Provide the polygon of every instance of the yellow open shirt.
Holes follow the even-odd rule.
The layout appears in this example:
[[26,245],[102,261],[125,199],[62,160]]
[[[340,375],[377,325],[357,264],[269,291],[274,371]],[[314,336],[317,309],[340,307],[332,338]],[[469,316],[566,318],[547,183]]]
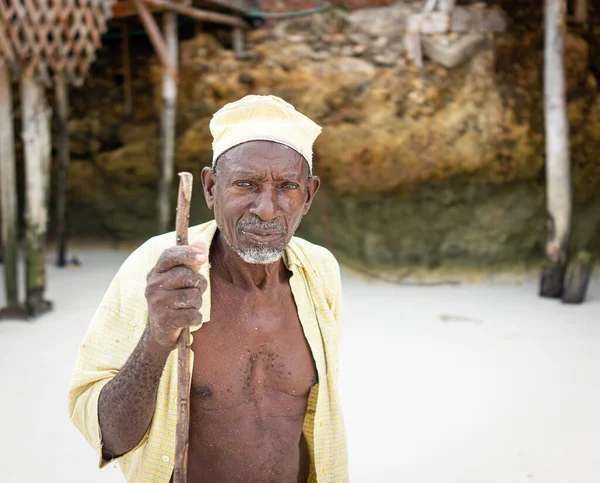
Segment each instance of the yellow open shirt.
[[[343,483],[348,481],[346,437],[337,388],[338,362],[338,346],[340,330],[341,284],[338,263],[329,251],[294,236],[282,258],[292,274],[290,284],[304,333],[312,352],[320,382],[313,387],[309,396],[303,431],[307,440],[311,458],[309,482],[330,483]],[[98,419],[98,398],[103,387],[117,374],[137,345],[146,326],[147,316],[147,305],[145,297],[146,276],[155,264],[163,250],[175,244],[175,233],[169,233],[151,239],[131,254],[118,271],[95,314],[79,349],[69,391],[69,412],[71,420],[97,452],[101,468],[110,462],[102,459],[101,440]],[[155,413],[150,427],[138,447],[117,459],[128,483],[168,483],[172,474],[175,448],[175,433],[177,414],[177,355],[175,350],[169,355],[159,383]],[[189,229],[189,240],[203,239],[209,247],[217,228],[214,220]],[[209,283],[203,298],[203,323],[210,322],[210,263],[203,265],[202,272]]]

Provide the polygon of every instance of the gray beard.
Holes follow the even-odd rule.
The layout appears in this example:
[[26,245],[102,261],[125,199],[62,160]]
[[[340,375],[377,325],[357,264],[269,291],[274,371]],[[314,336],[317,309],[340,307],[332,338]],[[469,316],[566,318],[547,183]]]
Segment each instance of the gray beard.
[[233,246],[225,234],[222,231],[223,237],[231,249],[245,262],[251,264],[263,264],[263,265],[275,263],[281,259],[284,250],[272,248],[265,246],[253,247],[247,250],[242,250]]
[[283,252],[284,251],[268,247],[254,247],[245,251],[231,247],[244,262],[251,264],[271,264],[280,260],[282,256]]

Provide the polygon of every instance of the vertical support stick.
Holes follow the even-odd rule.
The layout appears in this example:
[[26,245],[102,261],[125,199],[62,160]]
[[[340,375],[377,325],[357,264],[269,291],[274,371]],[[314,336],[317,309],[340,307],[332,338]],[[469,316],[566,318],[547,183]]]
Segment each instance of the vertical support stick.
[[132,86],[131,63],[130,49],[129,26],[127,20],[124,20],[121,30],[122,36],[122,64],[124,80],[124,113],[127,118],[131,118],[133,114],[133,99]]
[[56,77],[55,82],[57,121],[58,174],[57,185],[57,213],[56,217],[57,223],[57,243],[58,247],[57,260],[57,265],[64,268],[67,264],[66,246],[67,242],[67,210],[68,188],[68,172],[70,161],[69,136],[68,127],[69,108],[68,85],[66,76],[63,74]]
[[588,24],[588,0],[575,0],[574,11],[574,18],[576,22],[583,24]]
[[232,34],[232,40],[233,48],[236,59],[240,60],[245,57],[244,32],[242,28],[238,27],[233,27]]
[[2,223],[2,239],[5,280],[5,290],[7,309],[12,309],[18,307],[18,265],[17,206],[17,190],[14,141],[11,85],[8,66],[0,60],[0,185],[0,199]]
[[26,75],[21,78],[22,124],[22,134],[25,163],[25,212],[26,234],[26,307],[30,315],[35,316],[40,315],[51,308],[51,304],[43,299],[46,284],[45,247],[45,240],[48,216],[48,198],[49,184],[50,150],[49,109],[46,103],[43,89],[39,82],[30,75]]
[[571,226],[572,203],[569,149],[569,131],[567,111],[565,74],[563,62],[566,15],[566,0],[545,0],[544,91],[545,134],[546,142],[546,189],[548,220],[548,236],[545,250],[548,263],[542,274],[540,296],[557,298],[562,295],[563,284]]
[[[170,199],[173,180],[176,112],[177,87],[176,82],[165,69],[163,76],[162,97],[161,139],[162,143],[161,156],[161,175],[158,192],[158,229],[160,233],[165,233],[170,225],[171,206]],[[177,15],[171,12],[163,13],[164,32],[169,60],[173,65],[177,67],[178,50]]]
[[[190,363],[190,329],[182,329],[178,342],[178,416],[176,428],[176,439],[173,483],[187,483],[187,462],[189,438],[189,398],[191,378]],[[191,173],[179,173],[180,179],[176,219],[176,245],[188,245],[188,231],[193,179]]]

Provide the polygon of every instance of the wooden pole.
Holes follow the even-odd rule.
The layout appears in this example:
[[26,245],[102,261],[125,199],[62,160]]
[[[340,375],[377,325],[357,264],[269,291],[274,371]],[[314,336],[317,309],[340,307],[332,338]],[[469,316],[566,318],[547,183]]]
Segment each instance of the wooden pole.
[[[159,8],[165,9],[197,20],[239,27],[243,29],[249,29],[248,25],[240,18],[225,14],[195,8],[170,1],[162,0],[142,0],[145,4]],[[133,0],[136,2],[139,0]]]
[[574,20],[579,23],[586,24],[588,23],[588,0],[575,0],[574,11]]
[[132,86],[131,63],[130,49],[129,26],[127,20],[124,20],[121,28],[122,38],[122,64],[124,80],[124,113],[127,118],[131,118],[133,114],[133,99]]
[[545,0],[545,37],[544,60],[544,98],[546,153],[546,190],[548,221],[547,243],[545,248],[547,263],[543,270],[541,279],[540,296],[558,298],[562,296],[565,269],[567,262],[567,253],[571,229],[572,200],[569,149],[569,131],[567,111],[565,75],[563,61],[566,14],[566,0]]
[[241,60],[245,58],[245,47],[244,30],[239,27],[233,27],[232,32],[232,39],[233,49],[236,59]]
[[[187,462],[189,438],[189,399],[191,378],[190,363],[190,329],[182,329],[178,342],[178,416],[176,428],[176,439],[173,483],[187,483]],[[180,180],[177,207],[176,222],[176,245],[188,245],[188,231],[193,179],[191,173],[179,173]]]
[[45,239],[48,216],[48,204],[50,153],[49,109],[46,103],[42,86],[33,76],[25,75],[21,77],[22,132],[25,166],[25,214],[26,236],[26,307],[29,314],[33,316],[39,315],[51,309],[51,303],[43,299],[46,283],[45,250]]
[[64,267],[68,264],[66,251],[67,237],[67,210],[68,188],[68,172],[70,161],[69,136],[68,125],[69,109],[68,86],[66,75],[64,73],[55,77],[55,85],[57,120],[57,139],[58,161],[57,198],[57,210],[56,214],[57,228],[57,243],[58,247],[57,260],[58,267]]
[[[161,154],[161,178],[159,182],[158,197],[158,228],[160,233],[165,233],[170,225],[171,216],[171,189],[173,181],[176,113],[177,88],[176,81],[165,71],[163,75],[162,96],[161,139],[162,143]],[[178,56],[177,15],[171,12],[164,12],[163,17],[163,26],[169,60],[177,70]]]
[[170,60],[167,47],[158,27],[152,15],[145,4],[142,0],[132,0],[137,10],[142,23],[163,66],[171,77],[175,80],[177,76],[177,69]]
[[0,178],[0,199],[2,223],[2,239],[5,285],[6,307],[2,312],[2,316],[10,317],[12,313],[20,311],[18,299],[18,233],[17,218],[18,214],[17,201],[17,186],[16,177],[12,97],[10,77],[8,65],[0,59]]

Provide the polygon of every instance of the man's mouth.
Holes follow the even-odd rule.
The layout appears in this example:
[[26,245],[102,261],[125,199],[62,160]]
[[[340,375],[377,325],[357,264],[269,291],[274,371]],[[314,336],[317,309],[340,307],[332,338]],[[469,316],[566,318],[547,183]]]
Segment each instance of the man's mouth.
[[257,242],[262,243],[266,243],[270,242],[279,238],[283,235],[283,232],[278,230],[261,230],[251,229],[253,230],[245,229],[241,229],[240,232],[243,235]]

